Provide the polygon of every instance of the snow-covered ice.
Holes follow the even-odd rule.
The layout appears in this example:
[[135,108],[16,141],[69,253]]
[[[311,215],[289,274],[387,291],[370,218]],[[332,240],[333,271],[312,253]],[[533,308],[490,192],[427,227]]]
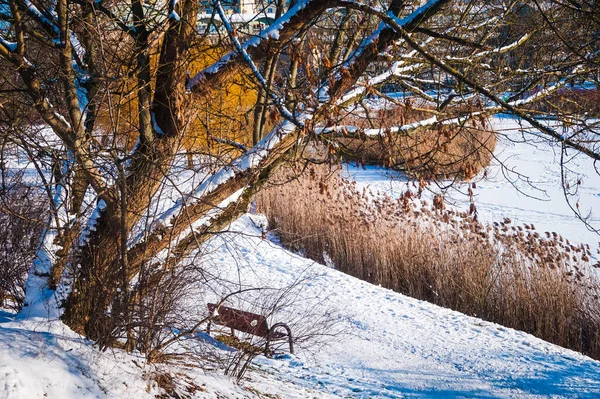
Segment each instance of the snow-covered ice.
[[[555,231],[573,242],[590,244],[592,248],[598,247],[600,236],[587,228],[583,222],[577,218],[567,202],[563,193],[560,163],[560,144],[553,143],[533,132],[521,133],[522,128],[527,128],[527,123],[521,125],[517,119],[506,117],[494,117],[491,121],[494,129],[501,133],[494,154],[495,158],[486,170],[486,176],[481,173],[472,180],[477,183],[474,192],[474,199],[477,207],[479,220],[488,223],[501,220],[506,217],[510,218],[514,224],[533,223],[539,232]],[[579,209],[585,217],[591,212],[588,222],[597,229],[600,228],[600,176],[596,171],[592,160],[581,154],[576,155],[574,151],[567,151],[570,160],[566,165],[568,179],[572,183],[580,178],[582,183],[579,188]],[[396,197],[405,192],[410,185],[402,175],[388,170],[382,167],[368,166],[364,169],[350,165],[346,165],[346,175],[356,181],[359,189],[366,188],[375,194],[380,193]],[[457,184],[448,189],[442,190],[430,184],[431,193],[425,193],[424,198],[430,201],[434,193],[443,192],[447,204],[461,211],[469,211],[469,200],[466,184]],[[577,198],[571,198],[572,206],[576,208]]]

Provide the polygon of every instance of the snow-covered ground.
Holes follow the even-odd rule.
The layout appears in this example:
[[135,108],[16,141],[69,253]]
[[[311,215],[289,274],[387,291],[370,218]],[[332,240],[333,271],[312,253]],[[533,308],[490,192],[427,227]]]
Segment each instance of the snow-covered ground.
[[125,356],[108,352],[102,353],[93,349],[89,343],[69,330],[59,321],[49,322],[45,320],[13,322],[12,315],[0,312],[0,398],[88,398],[103,397],[108,393],[125,397],[134,397],[145,391],[144,383],[131,360],[125,362]]
[[[287,251],[279,246],[275,237],[263,240],[259,226],[266,221],[259,215],[245,215],[232,225],[229,233],[213,238],[194,261],[201,266],[209,283],[187,307],[199,317],[205,316],[206,304],[236,290],[245,291],[231,298],[235,306],[247,308],[246,299],[263,298],[265,307],[275,302],[282,306],[270,322],[289,322],[298,336],[322,333],[317,339],[298,346],[296,354],[273,359],[259,356],[239,385],[218,370],[173,366],[172,372],[183,372],[203,390],[195,392],[197,398],[239,398],[262,397],[297,398],[400,398],[404,397],[529,398],[600,398],[600,362],[517,331],[410,298],[356,279]],[[91,343],[71,331],[58,320],[19,317],[0,311],[0,398],[152,398],[161,392],[148,376],[172,366],[146,365],[140,355],[111,350],[100,352]],[[595,244],[599,239],[575,218],[562,197],[560,169],[555,165],[560,152],[538,139],[536,144],[514,142],[521,137],[516,120],[497,118],[492,122],[507,135],[498,142],[496,153],[498,160],[488,169],[487,178],[477,177],[476,199],[480,220],[491,221],[507,216],[517,223],[534,223],[539,231],[556,231],[570,239]],[[406,182],[380,168],[360,169],[349,167],[348,172],[360,185],[395,196],[406,190]],[[569,162],[571,169],[583,176],[580,192],[580,210],[594,209],[600,199],[600,180],[587,160],[577,157]],[[225,359],[233,352],[203,333],[181,344],[186,348],[205,351],[208,347]],[[468,199],[458,189],[446,192],[447,199],[460,209],[467,209]],[[512,167],[529,178],[532,186],[511,172]],[[592,216],[592,223],[600,222],[599,216]],[[322,316],[327,313],[331,321],[324,322]],[[522,191],[541,200],[519,193],[515,186]],[[505,178],[506,173],[515,185]]]
[[[501,221],[506,216],[516,224],[533,223],[539,232],[555,231],[573,242],[589,244],[593,249],[599,246],[600,236],[586,227],[584,223],[576,217],[566,200],[563,190],[560,164],[561,156],[560,146],[549,142],[534,132],[527,130],[528,124],[520,124],[518,120],[508,117],[494,117],[491,121],[493,129],[500,133],[494,154],[494,158],[485,175],[481,173],[472,180],[476,183],[474,197],[479,219],[483,222]],[[565,176],[573,188],[580,178],[578,197],[571,197],[572,208],[577,209],[577,201],[582,215],[589,216],[588,221],[596,229],[600,228],[600,176],[590,158],[569,149],[566,158]],[[365,169],[348,164],[345,174],[356,181],[360,189],[367,188],[374,194],[381,193],[396,197],[406,191],[408,182],[401,175],[381,167],[369,166]],[[457,184],[445,190],[430,184],[429,189],[434,193],[443,192],[447,204],[462,211],[469,211],[469,201],[466,184]],[[424,196],[431,203],[432,194],[427,192]]]
[[[317,352],[308,357],[301,350],[297,356],[282,360],[259,359],[259,367],[273,372],[276,378],[320,390],[338,397],[487,397],[600,397],[600,363],[572,351],[563,349],[523,333],[416,300],[348,276],[281,249],[271,242],[252,237],[259,234],[252,223],[245,223],[246,216],[233,226],[246,234],[223,237],[221,248],[213,258],[215,266],[241,275],[240,281],[260,286],[287,285],[309,271],[314,277],[302,287],[302,296],[316,300],[322,306],[336,311],[343,334],[332,338]],[[302,313],[307,305],[313,307],[311,300],[294,304],[295,312]]]
[[[232,226],[232,232],[212,240],[202,264],[204,268],[217,274],[220,280],[229,282],[213,286],[214,295],[220,295],[236,287],[284,288],[302,280],[301,286],[289,291],[293,300],[275,317],[275,321],[305,320],[295,325],[297,330],[308,329],[321,312],[332,311],[335,324],[324,331],[336,332],[335,336],[322,338],[318,347],[300,347],[294,356],[289,355],[277,360],[260,357],[239,387],[225,377],[196,370],[188,373],[205,391],[197,393],[197,397],[251,397],[257,392],[287,398],[368,397],[474,397],[485,398],[508,397],[519,398],[536,397],[595,398],[600,396],[600,363],[575,352],[560,348],[526,334],[413,299],[353,278],[284,250],[271,240],[263,240],[259,229],[260,217],[247,214]],[[11,315],[1,314],[0,319],[0,398],[153,397],[158,391],[142,375],[154,371],[141,358],[116,351],[99,352],[88,342],[71,332],[59,322],[47,323],[42,320],[13,321]],[[209,345],[212,340],[191,340],[187,344]],[[204,309],[206,298],[198,298],[195,308]]]
[[[109,350],[102,352],[93,346],[91,342],[74,333],[59,321],[52,321],[40,319],[14,321],[14,315],[0,311],[0,398],[21,399],[47,398],[64,399],[95,398],[157,398],[162,392],[149,376],[169,367],[156,367],[144,364],[143,356],[127,354],[119,350]],[[233,382],[221,373],[206,374],[197,369],[196,382],[203,390],[198,397],[210,399],[231,398],[246,398],[255,396]],[[181,390],[185,392],[185,381]]]

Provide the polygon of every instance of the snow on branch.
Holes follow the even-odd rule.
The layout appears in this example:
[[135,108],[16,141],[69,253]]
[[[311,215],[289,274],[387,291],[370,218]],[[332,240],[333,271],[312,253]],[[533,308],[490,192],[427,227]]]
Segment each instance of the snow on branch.
[[447,0],[429,0],[429,1],[404,18],[400,19],[392,12],[388,11],[387,15],[394,19],[397,24],[401,26],[413,25],[415,23],[425,18],[430,13],[435,9],[448,2]]
[[[375,12],[376,15],[384,21],[414,49],[429,62],[460,81],[499,106],[503,109],[512,113],[528,122],[534,127],[544,134],[562,143],[566,146],[572,148],[593,159],[600,160],[600,153],[566,137],[550,127],[544,125],[534,118],[525,110],[519,108],[520,104],[516,106],[504,100],[496,94],[492,92],[482,84],[450,66],[442,59],[427,51],[427,49],[412,39],[405,26],[402,26],[399,19],[386,14]],[[580,65],[574,68],[572,73],[576,73],[580,69]]]
[[[241,45],[242,50],[247,51],[252,47],[257,47],[264,41],[271,38],[276,40],[280,38],[280,33],[286,24],[289,24],[293,17],[295,16],[309,4],[312,0],[298,0],[288,11],[258,35],[253,37]],[[238,49],[225,55],[216,62],[206,69],[198,73],[190,80],[186,86],[187,90],[191,90],[205,79],[206,75],[217,73],[226,65],[232,61],[238,54],[239,50]],[[224,23],[227,23],[226,18],[222,18]]]
[[527,41],[531,37],[531,33],[527,33],[518,40],[503,47],[496,48],[491,50],[483,51],[477,53],[472,56],[466,57],[460,57],[446,56],[445,59],[449,61],[458,61],[471,62],[489,55],[496,55],[503,54],[517,48]]
[[341,133],[339,137],[347,137],[361,135],[368,137],[376,137],[381,136],[387,133],[401,133],[408,134],[420,129],[423,128],[431,127],[439,123],[445,124],[453,122],[440,122],[436,116],[433,117],[405,125],[388,128],[370,129],[360,129],[355,126],[338,126],[326,128],[319,128],[315,129],[315,133],[321,135],[327,135],[333,133]]
[[12,53],[16,52],[17,48],[17,43],[6,40],[4,37],[0,36],[0,45],[2,45],[8,52]]
[[[383,136],[390,133],[398,133],[409,134],[423,128],[433,128],[439,125],[451,126],[456,125],[460,125],[475,117],[495,114],[504,111],[505,107],[501,105],[494,105],[483,108],[481,111],[466,113],[457,117],[444,120],[440,120],[435,116],[419,121],[400,126],[388,128],[379,128],[363,129],[353,126],[343,125],[325,128],[319,128],[315,129],[315,133],[321,135],[332,135],[342,137],[360,136],[373,138]],[[565,86],[568,79],[565,79],[547,88],[534,93],[525,98],[507,102],[512,107],[520,107],[534,103],[539,100],[550,95]],[[581,68],[575,68],[572,73],[574,75],[580,72]]]
[[[423,67],[423,63],[408,65],[406,60],[394,62],[389,70],[379,75],[367,79],[359,86],[353,88],[344,94],[338,102],[339,106],[347,103],[366,92],[367,87],[383,83],[393,77],[398,76],[404,73],[411,72]],[[424,18],[429,13],[448,1],[431,1],[416,10],[408,16],[398,21],[405,26],[410,26]],[[352,4],[352,8],[356,8],[362,11],[369,12],[379,15],[389,15],[376,8],[354,2],[343,1],[343,3]],[[371,34],[358,48],[362,48],[375,43]],[[377,39],[386,25],[384,20],[379,26],[375,32]],[[327,88],[320,89],[320,98],[328,99]],[[437,38],[429,37],[422,45],[429,45]],[[412,49],[406,56],[408,58],[414,57],[418,52]],[[352,65],[351,60],[348,60],[343,67],[347,69]],[[395,41],[396,46],[402,44],[404,40],[400,39]],[[443,33],[449,33],[458,27],[451,27]],[[354,58],[362,51],[358,51]]]
[[[221,186],[233,179],[240,174],[260,166],[261,162],[266,159],[272,150],[286,137],[296,131],[297,127],[295,123],[286,120],[274,129],[257,144],[244,154],[237,158],[228,165],[221,168],[211,175],[190,194],[183,198],[179,199],[173,207],[161,215],[156,224],[160,226],[171,226],[182,210],[187,206],[191,206],[196,202],[200,202],[207,196],[213,193]],[[312,114],[306,113],[296,118],[300,123],[304,124],[308,120],[312,118]]]
[[405,73],[417,70],[424,65],[421,63],[409,65],[405,65],[405,61],[398,61],[393,63],[391,67],[386,71],[374,77],[368,79],[359,86],[354,87],[350,90],[338,101],[338,105],[343,105],[355,99],[365,93],[368,87],[375,86],[384,83],[391,78],[400,76]]
[[[408,65],[406,61],[395,61],[388,70],[374,77],[368,79],[360,86],[354,88],[345,94],[339,102],[340,105],[345,103],[356,97],[361,95],[366,92],[367,87],[381,84],[394,77],[399,77],[405,80],[410,80],[414,78],[405,74],[409,72],[413,72],[428,65],[425,61]],[[506,46],[487,51],[480,52],[471,57],[446,57],[447,60],[460,61],[470,61],[492,54],[502,54],[518,47],[528,40],[531,35],[527,34],[518,40]],[[401,83],[410,89],[409,90],[430,101],[435,102],[433,98],[417,87],[411,85],[405,81]],[[410,58],[414,57],[416,50],[412,50],[405,58]],[[423,46],[430,44],[434,39],[431,37],[423,43]],[[437,83],[431,81],[425,83]]]
[[38,21],[43,27],[52,31],[56,34],[60,33],[58,27],[51,17],[47,17],[46,14],[41,11],[29,0],[23,0],[23,5],[28,15]]
[[178,0],[170,0],[169,5],[169,19],[175,22],[179,22],[180,21],[180,17],[176,11],[175,12],[175,8],[178,2]]

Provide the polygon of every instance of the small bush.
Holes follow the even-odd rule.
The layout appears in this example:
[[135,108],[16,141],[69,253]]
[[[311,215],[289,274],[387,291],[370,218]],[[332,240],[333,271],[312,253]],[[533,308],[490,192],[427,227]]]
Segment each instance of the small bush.
[[23,184],[20,178],[16,178],[10,185],[0,185],[0,307],[5,307],[17,311],[21,309],[24,299],[26,278],[33,261],[40,242],[41,235],[44,225],[47,209],[39,190]]
[[[332,263],[341,271],[370,282],[381,285],[407,295],[527,332],[546,340],[600,359],[600,311],[597,306],[600,284],[593,273],[585,273],[591,255],[589,246],[572,244],[554,232],[538,233],[533,225],[513,226],[508,219],[490,226],[484,226],[468,214],[444,210],[442,201],[416,209],[411,202],[412,193],[408,192],[397,201],[387,198],[373,200],[335,173],[332,178],[326,178],[332,173],[325,167],[314,167],[309,173],[284,185],[274,185],[257,196],[258,209],[267,215],[272,229],[276,229],[286,245],[317,261]],[[294,177],[294,170],[288,169],[280,172],[276,179],[281,181]]]

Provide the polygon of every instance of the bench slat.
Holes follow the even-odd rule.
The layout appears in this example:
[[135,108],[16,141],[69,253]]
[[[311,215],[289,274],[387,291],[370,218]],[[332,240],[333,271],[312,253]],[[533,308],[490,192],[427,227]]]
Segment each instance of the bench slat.
[[215,310],[217,310],[218,315],[212,318],[213,322],[240,331],[265,338],[267,338],[269,334],[269,330],[266,318],[264,316],[240,310],[227,307],[222,305],[217,308],[217,305],[209,303],[207,305],[211,315],[215,315]]
[[[270,343],[275,340],[279,340],[287,337],[289,345],[290,353],[294,353],[292,334],[290,328],[284,323],[276,323],[269,329],[266,318],[264,316],[220,305],[209,303],[207,306],[211,315],[210,320],[215,323],[221,325],[257,336],[266,338],[265,351],[265,355],[270,354]],[[276,330],[281,328],[285,329],[285,333]],[[210,323],[208,330],[210,334]]]

